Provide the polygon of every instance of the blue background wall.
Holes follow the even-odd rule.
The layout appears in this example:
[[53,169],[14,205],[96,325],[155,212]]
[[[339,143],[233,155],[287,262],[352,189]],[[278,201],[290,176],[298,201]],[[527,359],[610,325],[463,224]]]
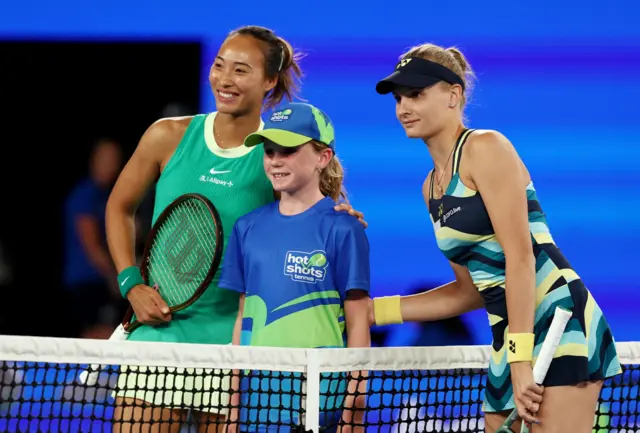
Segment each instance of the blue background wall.
[[[406,139],[395,119],[393,98],[378,96],[374,91],[375,81],[390,71],[400,53],[408,47],[426,40],[463,49],[479,79],[467,112],[471,127],[499,129],[512,140],[531,172],[555,239],[605,310],[618,341],[640,340],[635,313],[640,302],[640,286],[635,268],[639,258],[640,173],[636,167],[640,154],[637,137],[640,61],[640,3],[629,1],[539,1],[532,5],[510,1],[478,2],[415,2],[404,12],[392,11],[391,3],[382,1],[266,2],[233,2],[148,0],[116,0],[97,2],[82,0],[28,0],[0,5],[0,39],[77,40],[185,39],[205,41],[201,76],[192,79],[202,81],[203,110],[215,109],[206,79],[209,63],[228,31],[243,24],[258,24],[271,27],[308,55],[302,62],[306,75],[302,97],[326,110],[336,123],[339,155],[347,166],[347,184],[354,206],[365,213],[372,250],[374,295],[405,292],[418,284],[438,285],[453,277],[436,244],[419,188],[432,163],[423,143]],[[477,332],[477,343],[489,342],[488,325],[483,312],[466,316]]]

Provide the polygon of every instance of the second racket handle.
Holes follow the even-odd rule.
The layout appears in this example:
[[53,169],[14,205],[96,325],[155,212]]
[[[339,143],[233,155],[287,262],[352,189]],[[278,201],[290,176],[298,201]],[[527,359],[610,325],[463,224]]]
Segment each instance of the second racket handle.
[[555,313],[547,335],[543,343],[533,368],[533,375],[534,379],[537,384],[542,384],[552,361],[557,348],[558,347],[566,326],[572,316],[572,312],[560,307],[556,307]]

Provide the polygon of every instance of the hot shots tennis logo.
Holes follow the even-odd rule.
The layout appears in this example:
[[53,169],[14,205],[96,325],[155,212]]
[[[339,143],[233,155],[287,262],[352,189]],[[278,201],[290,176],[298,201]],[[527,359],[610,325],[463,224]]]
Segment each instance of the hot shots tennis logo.
[[292,114],[292,110],[290,109],[283,109],[285,110],[278,111],[272,114],[271,118],[270,119],[271,122],[280,122],[286,120],[288,120],[290,115]]
[[312,283],[319,281],[323,281],[326,275],[328,263],[325,251],[316,250],[312,252],[288,251],[285,258],[284,274],[291,277],[293,281]]

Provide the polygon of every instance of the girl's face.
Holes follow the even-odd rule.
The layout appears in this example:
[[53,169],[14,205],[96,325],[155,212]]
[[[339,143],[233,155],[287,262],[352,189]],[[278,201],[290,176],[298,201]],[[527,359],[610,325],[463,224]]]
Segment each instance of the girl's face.
[[265,140],[264,147],[264,169],[273,186],[274,191],[292,193],[309,188],[319,188],[319,172],[327,165],[333,154],[332,150],[328,148],[318,151],[309,143],[293,148],[279,146],[275,143]]

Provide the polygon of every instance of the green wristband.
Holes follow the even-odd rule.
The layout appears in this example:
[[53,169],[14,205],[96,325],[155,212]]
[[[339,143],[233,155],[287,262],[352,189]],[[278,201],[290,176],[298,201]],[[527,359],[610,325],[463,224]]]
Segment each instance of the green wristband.
[[131,289],[137,285],[144,284],[144,280],[143,279],[140,271],[137,266],[132,266],[125,269],[119,274],[117,278],[119,286],[120,291],[123,297],[126,298],[128,293]]

